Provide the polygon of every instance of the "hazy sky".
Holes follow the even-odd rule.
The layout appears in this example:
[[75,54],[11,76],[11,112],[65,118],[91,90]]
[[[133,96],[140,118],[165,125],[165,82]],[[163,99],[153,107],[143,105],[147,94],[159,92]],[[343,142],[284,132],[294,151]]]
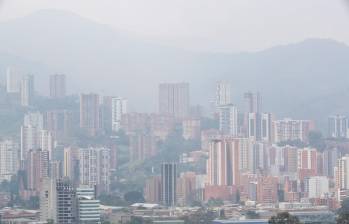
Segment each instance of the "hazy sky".
[[349,44],[349,3],[347,6],[344,0],[3,0],[0,7],[0,21],[4,21],[9,19],[26,15],[37,10],[51,8],[68,10],[101,23],[109,24],[120,31],[162,44],[188,49],[216,51],[234,51],[257,50],[281,44],[285,44],[299,41],[309,38],[332,38]]

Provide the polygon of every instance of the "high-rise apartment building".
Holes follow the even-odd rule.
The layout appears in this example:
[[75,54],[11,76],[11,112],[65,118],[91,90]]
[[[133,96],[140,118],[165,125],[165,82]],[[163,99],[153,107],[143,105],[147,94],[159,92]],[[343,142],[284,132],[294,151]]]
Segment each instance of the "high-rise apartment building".
[[26,75],[28,76],[23,77],[21,81],[20,89],[21,95],[21,105],[25,107],[32,106],[34,98],[34,76],[32,75]]
[[227,105],[232,103],[231,100],[231,87],[229,83],[224,81],[219,81],[221,82],[217,82],[216,87],[216,102],[215,100],[216,107],[221,107],[219,106]]
[[292,173],[296,173],[298,168],[298,149],[295,147],[290,146],[286,146],[282,148],[283,150],[284,168],[285,172]]
[[177,196],[177,204],[183,206],[187,205],[194,197],[193,197],[196,187],[196,176],[195,172],[186,172],[181,174],[179,178],[177,178],[177,188],[176,192]]
[[239,170],[244,172],[253,171],[252,166],[254,159],[253,145],[251,140],[247,138],[235,138],[233,141],[237,142],[238,144],[239,158]]
[[69,137],[72,131],[72,129],[73,115],[71,111],[67,110],[55,110],[51,111],[47,111],[44,117],[44,128],[52,133],[53,137],[56,139],[61,141]]
[[44,129],[44,122],[43,115],[39,112],[32,112],[25,114],[24,119],[23,126],[21,126],[21,160],[25,160],[26,155],[29,150],[35,150],[41,148],[41,149],[50,151],[53,148],[54,140],[50,132]]
[[57,197],[56,186],[56,181],[47,177],[42,179],[42,183],[41,190],[39,195],[40,209],[40,221],[45,222],[49,220],[53,220],[56,224],[57,218],[57,200],[56,195]]
[[96,197],[95,189],[87,186],[81,186],[76,189],[77,207],[77,219],[79,224],[97,224],[101,222],[100,207],[100,202]]
[[177,118],[185,118],[189,113],[190,105],[190,101],[189,84],[187,83],[163,83],[159,85],[159,110],[160,114],[171,115],[175,116]]
[[48,151],[44,151],[37,149],[39,150],[30,150],[27,154],[26,164],[27,182],[27,186],[28,190],[39,193],[41,189],[43,179],[49,177],[49,153]]
[[80,97],[80,127],[88,132],[88,134],[93,136],[97,134],[97,133],[100,128],[100,112],[99,95],[90,93],[92,94],[81,94]]
[[349,190],[349,156],[344,156],[338,159],[336,169],[335,168],[336,174],[336,187],[340,190]]
[[83,149],[83,148],[79,150],[79,161],[80,173],[79,171],[80,179],[80,185],[86,185],[92,187],[96,187],[98,194],[105,192],[109,192],[110,182],[110,149],[106,148],[89,148]]
[[76,202],[76,191],[71,182],[69,179],[63,178],[65,179],[61,179],[57,180],[56,185],[56,190],[55,188],[56,194],[55,198],[56,202],[56,216],[54,220],[54,223],[75,224],[77,223],[77,219],[76,214],[77,214],[76,207],[77,209]]
[[338,115],[334,115],[336,116],[330,116],[328,119],[328,136],[332,138],[347,138],[348,124],[348,118],[344,116]]
[[23,125],[26,126],[30,126],[35,127],[39,130],[43,129],[44,125],[44,121],[43,116],[40,112],[30,112],[24,115],[24,120]]
[[27,153],[30,150],[34,149],[38,149],[39,147],[38,131],[37,127],[31,126],[21,126],[21,138],[20,157],[21,161],[23,161],[26,159]]
[[269,176],[266,176],[258,178],[257,189],[257,200],[259,203],[263,203],[267,204],[276,203],[278,200],[278,178],[276,177]]
[[4,180],[10,181],[12,176],[16,174],[19,169],[20,162],[19,157],[19,152],[20,154],[19,148],[19,144],[11,140],[2,140],[4,141],[0,141],[0,182]]
[[79,179],[80,173],[79,175],[80,170],[79,165],[80,153],[80,149],[78,148],[70,147],[66,147],[68,148],[64,148],[63,157],[63,176],[68,178],[73,181],[74,186],[78,185],[79,183]]
[[121,128],[122,115],[127,113],[127,100],[119,97],[113,97],[111,98],[112,122],[112,131],[116,132],[120,130]]
[[249,146],[250,150],[249,151],[251,155],[248,155],[248,161],[249,171],[250,171],[255,174],[260,172],[265,171],[268,169],[269,155],[267,147],[267,143],[259,142],[252,142],[254,143],[249,142]]
[[297,165],[298,163],[298,169],[308,169],[313,170],[316,172],[317,172],[318,166],[318,156],[319,152],[314,148],[305,148],[301,149],[298,149],[298,160]]
[[333,177],[335,176],[334,169],[336,166],[337,162],[339,158],[340,153],[338,149],[337,148],[333,148],[331,149],[327,149],[323,152],[324,156],[324,160],[323,158],[324,163],[323,165],[324,175],[329,177]]
[[219,110],[219,129],[223,135],[229,135],[233,137],[237,137],[238,135],[238,112],[236,106],[235,106],[231,104],[229,105],[220,106],[218,110]]
[[39,133],[39,138],[38,142],[39,144],[39,148],[44,151],[48,151],[51,154],[53,150],[55,145],[55,141],[53,136],[52,133],[47,130],[41,130]]
[[50,97],[53,98],[62,98],[66,96],[66,76],[63,74],[55,74],[50,76]]
[[308,140],[308,136],[310,131],[314,129],[314,124],[312,121],[308,120],[295,120],[288,118],[286,118],[286,119],[274,121],[274,141],[277,143],[291,141],[299,140],[303,142],[307,142]]
[[262,101],[260,93],[258,92],[256,93],[248,92],[244,94],[245,104],[246,110],[245,108],[245,113],[261,113],[261,109]]
[[176,196],[177,196],[176,192],[176,188],[177,184],[176,185],[177,179],[177,164],[173,163],[165,163],[161,164],[161,200],[164,205],[169,206],[175,206],[176,204]]
[[22,78],[17,69],[10,67],[8,67],[6,71],[6,89],[7,93],[19,93],[20,91],[21,82],[21,78]]
[[144,191],[144,197],[146,202],[149,203],[160,203],[161,201],[161,177],[159,176],[155,176],[148,178],[146,181]]
[[309,189],[308,197],[311,198],[318,198],[325,197],[326,194],[329,194],[329,181],[328,177],[324,176],[312,176],[314,177],[310,177],[308,181]]
[[253,112],[255,113],[248,113],[248,120],[247,137],[256,141],[260,141],[271,142],[272,140],[272,131],[273,127],[272,122],[272,115],[268,113],[257,113]]
[[207,167],[208,181],[209,185],[224,186],[238,185],[239,181],[239,176],[240,144],[239,140],[235,139],[220,139],[218,140],[214,140],[210,142],[209,157],[207,163]]
[[46,221],[51,220],[55,223],[74,224],[96,224],[100,223],[100,201],[96,199],[95,189],[87,186],[80,186],[76,189],[68,178],[61,178],[57,180],[53,180],[46,177],[43,182],[43,189],[40,194],[40,221]]

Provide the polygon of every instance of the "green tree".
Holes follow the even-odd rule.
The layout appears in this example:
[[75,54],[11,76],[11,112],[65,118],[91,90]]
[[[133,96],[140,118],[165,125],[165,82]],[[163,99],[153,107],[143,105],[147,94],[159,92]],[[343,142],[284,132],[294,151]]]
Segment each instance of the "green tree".
[[323,137],[321,132],[316,131],[312,131],[308,133],[309,144],[310,146],[315,148],[321,151],[323,151],[326,147],[325,141]]
[[210,210],[203,209],[199,209],[198,211],[194,213],[184,217],[182,217],[185,223],[186,224],[211,224],[214,219],[217,218],[217,213]]
[[126,206],[129,204],[122,198],[116,195],[110,195],[104,194],[99,196],[99,201],[100,199],[101,204],[111,206]]
[[268,223],[271,224],[301,224],[301,223],[298,218],[298,217],[290,215],[288,212],[280,212],[282,213],[278,213],[276,216],[272,216],[269,220]]
[[349,213],[343,213],[345,214],[341,214],[337,217],[336,222],[338,224],[349,224]]
[[220,199],[210,198],[207,203],[207,206],[210,207],[218,207],[224,205],[224,204],[223,200]]
[[24,202],[24,207],[28,209],[38,209],[40,207],[39,198],[38,196],[32,196],[29,198],[30,199]]
[[141,203],[145,202],[145,200],[142,193],[137,191],[131,191],[127,192],[124,196],[124,200],[129,203],[131,204],[136,203]]
[[343,214],[348,213],[349,215],[349,198],[344,199],[341,203],[341,208],[338,209],[337,213],[339,214]]
[[245,215],[247,219],[256,219],[260,218],[260,215],[253,210],[248,210],[250,211],[247,211]]
[[148,219],[144,219],[143,217],[132,216],[130,222],[127,224],[151,224],[152,222],[152,221]]
[[337,220],[336,218],[337,224],[349,224],[349,199],[344,199],[341,203],[341,208],[337,210],[338,215]]

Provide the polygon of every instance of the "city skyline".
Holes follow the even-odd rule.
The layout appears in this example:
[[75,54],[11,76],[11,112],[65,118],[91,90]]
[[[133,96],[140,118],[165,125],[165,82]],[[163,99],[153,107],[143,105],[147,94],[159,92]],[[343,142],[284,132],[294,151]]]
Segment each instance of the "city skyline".
[[349,220],[349,81],[349,2],[345,0],[276,1],[272,0],[189,0],[114,0],[92,1],[0,0],[0,55],[0,223],[43,224],[297,224],[347,224]]

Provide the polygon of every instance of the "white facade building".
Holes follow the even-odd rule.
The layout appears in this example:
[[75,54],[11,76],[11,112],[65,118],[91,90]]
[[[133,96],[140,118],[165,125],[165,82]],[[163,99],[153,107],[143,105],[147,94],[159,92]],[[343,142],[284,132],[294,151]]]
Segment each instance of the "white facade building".
[[19,168],[19,161],[20,163],[19,156],[19,144],[16,143],[10,140],[0,141],[0,182],[4,180],[6,180],[10,181],[12,176],[16,174]]
[[238,133],[238,112],[236,106],[235,106],[231,104],[227,105],[221,106],[219,108],[219,130],[220,130],[222,134],[229,135],[233,137],[237,137]]
[[231,88],[229,83],[227,82],[219,81],[221,82],[217,82],[216,89],[216,102],[215,100],[216,107],[222,106],[223,105],[227,105],[232,103],[231,100]]
[[51,157],[52,151],[54,148],[55,143],[54,140],[52,133],[47,130],[41,130],[39,136],[39,148],[43,150],[48,151]]
[[275,143],[300,140],[301,141],[306,142],[308,138],[309,131],[310,131],[314,128],[313,126],[313,122],[309,120],[295,120],[288,118],[284,118],[286,119],[274,121],[273,123]]
[[30,126],[21,126],[21,145],[20,156],[21,160],[25,160],[27,153],[30,149],[38,149],[39,145],[38,138],[38,131],[36,127]]
[[8,67],[6,71],[6,89],[7,93],[18,93],[20,92],[21,78],[22,78],[18,71],[16,69],[9,67]]
[[336,116],[330,116],[328,119],[328,136],[332,138],[347,138],[348,121],[347,117],[339,115],[334,115]]
[[109,192],[110,178],[110,149],[106,148],[91,148],[83,149],[83,148],[79,150],[80,182],[81,185],[86,185],[92,187],[97,187],[97,193],[105,192]]
[[122,115],[127,113],[127,100],[119,97],[113,97],[111,101],[112,101],[112,131],[116,132],[120,130],[121,126],[121,123]]
[[31,112],[24,115],[24,121],[23,125],[26,126],[30,126],[38,128],[38,130],[39,130],[43,129],[44,125],[44,121],[43,114],[42,114],[39,112]]
[[30,112],[25,115],[24,118],[23,126],[21,126],[21,139],[20,156],[21,160],[25,160],[28,151],[32,149],[35,150],[40,148],[44,150],[50,151],[49,142],[53,144],[53,140],[48,138],[53,136],[48,132],[46,132],[40,133],[43,129],[44,125],[43,116],[40,112]]
[[339,189],[343,189],[348,190],[349,188],[349,156],[347,155],[343,157],[339,159],[338,158],[336,169],[335,167],[336,174],[335,172],[336,178],[336,187]]
[[100,201],[95,198],[95,189],[87,186],[80,186],[80,187],[76,189],[77,207],[77,217],[79,221],[79,223],[83,224],[96,223],[100,223]]
[[319,198],[324,196],[324,195],[329,193],[329,181],[328,177],[324,176],[314,176],[309,178],[309,198]]

